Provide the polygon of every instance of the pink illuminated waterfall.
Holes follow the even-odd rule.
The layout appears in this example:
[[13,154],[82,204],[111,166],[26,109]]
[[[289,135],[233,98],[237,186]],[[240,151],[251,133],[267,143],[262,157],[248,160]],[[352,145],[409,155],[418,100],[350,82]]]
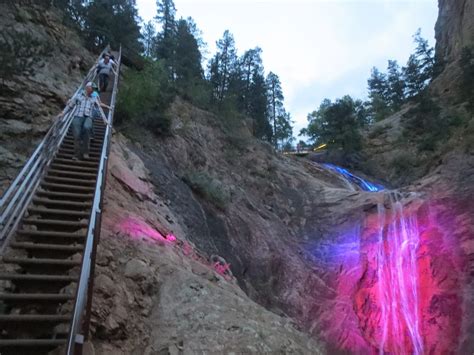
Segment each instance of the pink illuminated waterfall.
[[380,309],[380,335],[379,354],[389,353],[394,354],[423,354],[423,342],[420,333],[419,299],[418,295],[419,279],[416,254],[419,242],[419,232],[416,217],[404,215],[403,205],[391,194],[391,202],[390,211],[386,210],[381,203],[378,207],[378,226],[377,257],[378,301]]

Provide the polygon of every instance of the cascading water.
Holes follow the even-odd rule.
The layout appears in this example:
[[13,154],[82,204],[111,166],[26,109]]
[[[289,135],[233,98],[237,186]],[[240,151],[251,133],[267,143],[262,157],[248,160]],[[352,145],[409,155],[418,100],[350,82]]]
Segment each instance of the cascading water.
[[381,202],[378,207],[378,224],[379,228],[377,250],[377,259],[378,301],[381,315],[380,320],[381,330],[379,351],[381,355],[387,352],[394,354],[423,354],[423,342],[420,332],[419,301],[419,278],[417,264],[417,251],[420,239],[416,216],[405,216],[403,206],[396,193],[390,193],[390,215]]
[[323,166],[324,166],[331,171],[338,173],[351,187],[353,183],[358,186],[365,191],[375,192],[379,191],[384,190],[384,187],[380,185],[369,182],[360,177],[353,174],[346,169],[326,162]]
[[420,235],[416,216],[409,215],[400,200],[400,195],[394,191],[384,191],[384,187],[369,182],[360,177],[356,176],[345,169],[331,164],[323,164],[327,169],[338,174],[351,184],[355,184],[362,190],[372,192],[383,191],[383,200],[378,204],[377,227],[377,238],[375,248],[375,260],[371,261],[374,266],[376,275],[377,291],[374,297],[374,310],[369,311],[371,320],[366,320],[373,325],[373,337],[378,354],[423,354],[423,340],[421,333],[419,290],[419,276],[417,264],[417,253],[420,240]]

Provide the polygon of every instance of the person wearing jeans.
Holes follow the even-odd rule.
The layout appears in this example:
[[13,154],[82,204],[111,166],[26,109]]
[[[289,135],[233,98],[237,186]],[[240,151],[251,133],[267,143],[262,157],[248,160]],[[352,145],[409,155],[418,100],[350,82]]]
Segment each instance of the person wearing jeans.
[[89,159],[89,154],[90,140],[92,135],[94,106],[97,105],[110,109],[108,105],[101,103],[95,95],[93,95],[93,82],[88,82],[85,87],[85,95],[81,95],[68,103],[68,107],[71,108],[75,107],[74,116],[71,126],[74,139],[74,151],[73,160],[84,159]]
[[110,73],[114,71],[113,66],[115,63],[111,60],[109,55],[107,53],[102,60],[100,60],[97,66],[97,72],[99,79],[99,88],[100,92],[104,92],[107,90]]

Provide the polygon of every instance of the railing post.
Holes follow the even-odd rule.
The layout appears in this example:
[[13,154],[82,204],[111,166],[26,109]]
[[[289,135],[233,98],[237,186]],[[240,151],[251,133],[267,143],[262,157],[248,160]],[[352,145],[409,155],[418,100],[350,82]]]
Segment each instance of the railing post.
[[90,275],[88,283],[88,291],[87,298],[86,311],[85,318],[83,324],[83,331],[84,337],[86,341],[89,339],[90,329],[91,310],[92,306],[93,293],[95,274],[95,263],[98,243],[100,234],[101,224],[101,209],[96,212],[96,225],[94,231],[94,240],[93,247],[91,255],[91,264]]

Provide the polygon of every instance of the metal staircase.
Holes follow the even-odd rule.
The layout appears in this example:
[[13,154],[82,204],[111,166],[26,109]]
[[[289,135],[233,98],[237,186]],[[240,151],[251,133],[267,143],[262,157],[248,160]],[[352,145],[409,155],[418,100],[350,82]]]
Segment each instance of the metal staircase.
[[[21,172],[0,200],[0,354],[45,354],[58,347],[68,354],[81,354],[82,344],[88,338],[94,274],[95,254],[100,232],[101,208],[111,136],[111,127],[95,119],[89,159],[76,161],[72,159],[74,152],[74,142],[70,127],[73,117],[71,112],[56,120]],[[118,74],[109,84],[109,92],[101,93],[101,101],[112,106],[107,115],[108,121],[112,124],[115,101],[118,87]],[[80,95],[86,82],[95,80],[95,68],[91,69],[74,95]],[[114,53],[118,65],[117,74],[120,67],[121,51]]]

